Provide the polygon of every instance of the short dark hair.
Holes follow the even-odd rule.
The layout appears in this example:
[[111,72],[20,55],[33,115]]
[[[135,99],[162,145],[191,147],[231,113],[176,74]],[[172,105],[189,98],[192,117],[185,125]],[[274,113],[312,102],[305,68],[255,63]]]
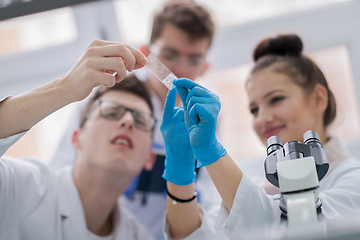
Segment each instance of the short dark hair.
[[328,96],[328,104],[324,114],[324,126],[327,127],[333,122],[336,116],[336,103],[335,98],[332,92],[329,88],[326,79],[324,75],[315,62],[308,57],[302,54],[303,46],[301,38],[295,34],[285,34],[270,38],[265,38],[255,47],[253,54],[253,58],[255,62],[255,66],[252,70],[251,75],[265,68],[275,65],[275,71],[288,75],[294,82],[303,89],[305,93],[311,93],[316,85],[317,84],[321,84],[326,88]]
[[150,42],[153,43],[161,36],[164,26],[168,23],[172,24],[177,27],[186,32],[191,38],[196,39],[205,38],[209,39],[209,48],[211,44],[214,34],[215,29],[215,25],[208,10],[204,7],[196,3],[192,0],[171,0],[166,3],[161,11],[157,12],[154,18],[153,23],[151,35]]
[[86,116],[92,107],[95,102],[103,95],[108,92],[113,91],[117,91],[131,93],[145,100],[149,107],[151,112],[151,116],[153,116],[153,107],[151,99],[150,94],[144,83],[137,78],[134,74],[128,74],[121,82],[117,83],[112,87],[107,87],[103,86],[99,87],[93,95],[89,100],[80,115],[80,120],[79,124],[81,129],[86,121]]

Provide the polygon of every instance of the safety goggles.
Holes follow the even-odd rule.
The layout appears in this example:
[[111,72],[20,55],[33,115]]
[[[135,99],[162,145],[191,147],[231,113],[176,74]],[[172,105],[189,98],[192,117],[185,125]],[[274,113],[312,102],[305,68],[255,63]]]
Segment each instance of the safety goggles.
[[195,68],[201,66],[204,62],[206,57],[202,56],[183,56],[178,52],[174,50],[170,49],[162,49],[157,46],[158,45],[152,44],[149,46],[149,50],[165,63],[177,65],[181,63],[181,61],[185,61],[185,64],[190,67]]
[[100,100],[94,103],[94,105],[89,111],[86,115],[80,126],[82,127],[85,123],[89,117],[90,114],[98,105],[99,109],[99,114],[102,118],[115,121],[119,120],[124,116],[126,112],[130,112],[134,120],[134,126],[138,129],[147,132],[153,131],[157,120],[153,117],[140,111],[134,109],[128,108],[119,104],[110,101]]

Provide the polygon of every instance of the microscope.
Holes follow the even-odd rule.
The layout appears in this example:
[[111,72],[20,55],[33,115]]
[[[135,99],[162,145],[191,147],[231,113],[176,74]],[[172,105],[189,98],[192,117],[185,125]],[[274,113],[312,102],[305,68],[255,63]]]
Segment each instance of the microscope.
[[267,157],[264,162],[266,177],[269,182],[275,186],[280,188],[281,196],[279,206],[282,212],[281,219],[287,221],[288,226],[298,225],[302,223],[318,222],[321,218],[321,201],[318,197],[319,182],[325,175],[329,168],[327,157],[320,140],[319,136],[315,131],[309,130],[303,134],[303,143],[296,141],[292,141],[288,142],[283,145],[282,139],[276,136],[270,137],[267,141]]

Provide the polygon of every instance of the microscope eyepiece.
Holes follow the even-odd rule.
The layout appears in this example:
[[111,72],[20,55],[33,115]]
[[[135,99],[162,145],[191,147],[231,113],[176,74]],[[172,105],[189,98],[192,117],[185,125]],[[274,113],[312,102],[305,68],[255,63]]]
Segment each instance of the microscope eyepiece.
[[308,130],[308,131],[304,133],[303,138],[303,142],[304,144],[312,146],[317,147],[323,148],[323,146],[320,140],[320,138],[317,132],[310,130]]
[[277,136],[270,136],[272,137],[268,138],[267,143],[267,156],[268,156],[275,151],[281,148],[283,148],[283,142],[281,138]]

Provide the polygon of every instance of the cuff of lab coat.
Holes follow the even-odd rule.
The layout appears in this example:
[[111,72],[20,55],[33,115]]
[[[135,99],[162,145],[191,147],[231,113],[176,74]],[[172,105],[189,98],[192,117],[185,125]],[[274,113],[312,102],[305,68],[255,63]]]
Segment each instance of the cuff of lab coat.
[[28,132],[26,131],[18,134],[16,134],[6,138],[1,138],[0,141],[0,156],[1,156],[14,144],[24,135]]
[[[2,156],[8,149],[9,148],[21,138],[27,131],[17,134],[11,136],[6,138],[0,138],[0,156]],[[1,103],[7,99],[13,97],[11,96],[7,96],[5,97],[0,99],[0,103]]]
[[0,99],[0,103],[7,99],[13,97],[11,96],[7,96],[5,97],[4,97]]

